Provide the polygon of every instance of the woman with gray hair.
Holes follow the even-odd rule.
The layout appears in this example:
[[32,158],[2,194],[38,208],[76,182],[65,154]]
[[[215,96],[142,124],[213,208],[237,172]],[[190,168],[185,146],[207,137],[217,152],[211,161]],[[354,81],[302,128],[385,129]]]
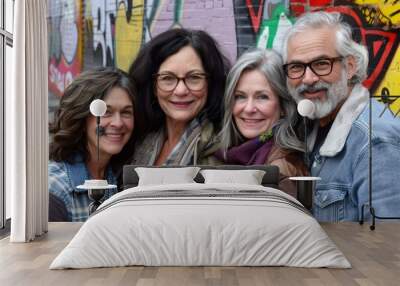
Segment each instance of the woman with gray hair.
[[229,73],[224,98],[225,113],[221,135],[221,149],[214,155],[219,159],[229,164],[251,165],[260,164],[269,164],[279,166],[282,177],[280,188],[284,191],[294,195],[296,189],[293,183],[288,180],[288,176],[299,176],[307,174],[307,170],[302,160],[301,153],[304,149],[303,143],[296,136],[295,127],[298,122],[298,117],[295,103],[288,93],[285,86],[285,79],[282,69],[282,60],[279,54],[272,50],[256,49],[244,53],[238,60]]

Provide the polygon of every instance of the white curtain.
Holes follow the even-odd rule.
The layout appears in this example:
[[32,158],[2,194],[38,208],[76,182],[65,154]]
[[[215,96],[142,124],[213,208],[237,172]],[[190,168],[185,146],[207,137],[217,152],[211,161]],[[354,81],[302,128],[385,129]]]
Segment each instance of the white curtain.
[[14,43],[13,54],[15,63],[12,77],[14,93],[6,97],[6,147],[6,187],[11,190],[11,233],[10,242],[25,242],[30,241],[46,232],[48,228],[48,190],[47,179],[48,149],[48,84],[47,79],[48,73],[47,68],[48,48],[47,43],[46,0],[19,0],[15,2],[14,29]]

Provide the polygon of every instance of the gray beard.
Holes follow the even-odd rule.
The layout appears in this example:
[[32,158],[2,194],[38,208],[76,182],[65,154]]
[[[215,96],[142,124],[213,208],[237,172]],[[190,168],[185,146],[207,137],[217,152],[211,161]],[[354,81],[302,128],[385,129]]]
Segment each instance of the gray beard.
[[303,92],[308,90],[312,92],[323,89],[327,90],[326,96],[326,100],[322,101],[319,99],[311,99],[315,106],[315,110],[314,113],[308,116],[310,119],[323,118],[330,114],[338,105],[342,101],[347,98],[349,90],[348,86],[346,69],[342,70],[340,81],[330,84],[322,81],[318,81],[318,82],[312,85],[301,84],[297,87],[292,87],[287,81],[288,90],[290,94],[297,103],[304,98],[302,95]]

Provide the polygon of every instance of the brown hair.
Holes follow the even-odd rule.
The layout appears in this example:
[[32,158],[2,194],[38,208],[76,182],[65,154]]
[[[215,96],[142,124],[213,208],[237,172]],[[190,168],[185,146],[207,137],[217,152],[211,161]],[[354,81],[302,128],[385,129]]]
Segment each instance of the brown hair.
[[[50,145],[50,160],[59,161],[66,161],[73,164],[74,154],[80,154],[85,162],[89,157],[89,153],[87,149],[86,118],[90,115],[89,107],[91,102],[95,99],[103,99],[112,88],[119,87],[126,91],[130,98],[134,107],[134,115],[136,119],[136,109],[135,98],[136,92],[135,87],[128,77],[126,73],[118,69],[112,68],[98,68],[81,73],[66,89],[60,101],[59,107],[54,116],[54,123],[50,125],[50,133],[52,135],[52,141]],[[120,153],[111,157],[111,165],[114,171],[117,171],[126,161],[132,157],[134,148],[134,139],[136,135],[134,131],[131,137]]]

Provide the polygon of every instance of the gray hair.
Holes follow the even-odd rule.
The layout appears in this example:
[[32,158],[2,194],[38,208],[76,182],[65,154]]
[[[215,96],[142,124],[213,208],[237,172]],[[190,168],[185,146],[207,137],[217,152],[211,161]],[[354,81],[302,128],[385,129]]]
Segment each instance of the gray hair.
[[288,41],[295,35],[311,28],[318,29],[322,27],[328,27],[336,30],[336,50],[341,57],[354,56],[356,63],[356,72],[349,82],[353,84],[362,82],[367,77],[368,57],[367,49],[363,45],[359,44],[352,39],[352,31],[350,26],[342,20],[341,14],[336,12],[330,13],[320,11],[307,13],[299,17],[286,36],[283,42],[282,51],[283,60],[286,64],[288,56]]
[[278,96],[281,109],[284,112],[285,116],[276,122],[273,128],[275,143],[279,146],[286,149],[292,149],[302,151],[304,150],[303,144],[297,137],[294,130],[294,127],[298,120],[295,103],[288,93],[285,83],[285,77],[282,68],[282,58],[278,53],[272,50],[259,49],[255,49],[246,52],[240,57],[230,71],[227,78],[227,83],[224,96],[224,108],[225,112],[224,116],[223,125],[221,132],[221,146],[224,153],[231,147],[239,144],[245,140],[237,128],[233,118],[233,107],[235,102],[234,93],[239,80],[244,71],[258,70],[266,77],[274,93]]

